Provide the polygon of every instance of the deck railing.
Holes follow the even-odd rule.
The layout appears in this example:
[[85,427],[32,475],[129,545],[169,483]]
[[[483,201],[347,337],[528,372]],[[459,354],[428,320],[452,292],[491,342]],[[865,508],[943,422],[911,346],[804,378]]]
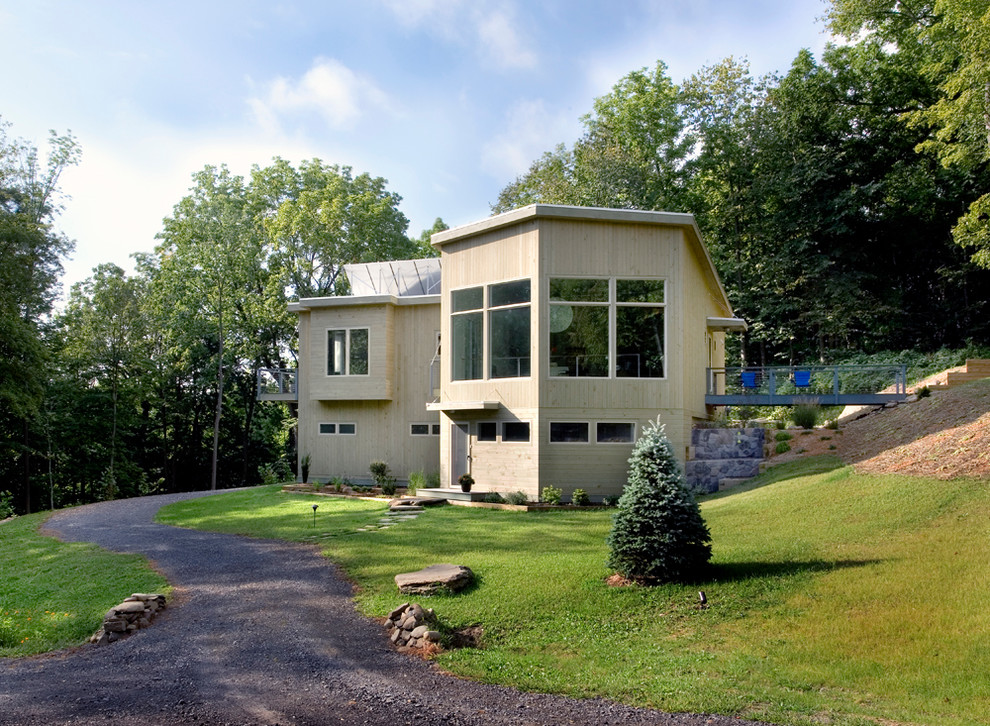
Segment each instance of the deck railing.
[[298,401],[297,370],[275,369],[259,369],[257,383],[257,399],[264,401]]
[[809,366],[732,367],[708,369],[706,403],[710,405],[794,405],[806,402],[824,405],[874,405],[903,400],[906,396],[906,365],[815,365]]

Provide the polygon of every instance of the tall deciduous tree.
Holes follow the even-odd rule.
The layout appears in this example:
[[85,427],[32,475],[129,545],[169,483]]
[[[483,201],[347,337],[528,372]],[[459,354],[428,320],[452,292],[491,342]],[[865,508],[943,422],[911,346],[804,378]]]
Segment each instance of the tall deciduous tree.
[[[914,108],[905,111],[904,120],[915,126],[932,130],[932,135],[919,143],[919,150],[933,151],[943,164],[968,171],[985,170],[990,160],[990,8],[985,0],[834,0],[829,14],[831,29],[852,39],[866,30],[888,43],[891,52],[919,65],[926,77],[937,86],[939,93],[932,99],[919,98]],[[990,268],[990,189],[985,188],[975,199],[967,200],[969,205],[954,229],[955,240],[961,245],[975,249],[973,259],[979,265]]]
[[47,159],[43,161],[35,146],[7,136],[8,125],[0,120],[0,449],[4,455],[0,465],[10,479],[14,478],[13,467],[21,463],[19,479],[24,510],[31,511],[30,458],[33,448],[31,441],[31,418],[40,410],[47,376],[47,351],[42,335],[58,286],[62,258],[71,248],[71,242],[52,226],[61,208],[60,177],[65,168],[78,162],[80,150],[71,134],[60,136],[51,131]]
[[303,162],[297,172],[283,160],[276,159],[273,168],[254,170],[253,186],[259,194],[278,203],[264,219],[264,226],[274,246],[272,261],[282,272],[291,295],[300,298],[346,293],[345,279],[341,275],[344,264],[411,257],[416,255],[415,243],[406,236],[408,221],[398,208],[402,197],[386,189],[387,180],[364,173],[353,176],[351,167],[326,164],[318,159]]

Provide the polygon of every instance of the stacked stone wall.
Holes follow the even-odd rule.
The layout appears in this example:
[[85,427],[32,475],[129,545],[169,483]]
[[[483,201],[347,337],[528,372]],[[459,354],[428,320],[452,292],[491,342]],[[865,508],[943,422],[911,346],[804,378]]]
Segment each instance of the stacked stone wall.
[[695,491],[705,493],[718,491],[723,480],[734,480],[751,478],[758,474],[763,460],[766,429],[760,428],[696,428],[692,430],[691,458],[686,464],[686,476],[688,485]]
[[126,637],[140,629],[148,627],[155,616],[166,607],[166,600],[164,595],[135,593],[116,606],[110,609],[105,615],[101,628],[91,637],[90,642],[100,645],[105,645]]

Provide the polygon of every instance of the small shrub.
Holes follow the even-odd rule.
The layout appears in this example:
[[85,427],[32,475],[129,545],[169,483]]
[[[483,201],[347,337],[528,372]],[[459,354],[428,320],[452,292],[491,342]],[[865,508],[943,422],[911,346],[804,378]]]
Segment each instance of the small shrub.
[[324,486],[325,485],[317,480],[313,480],[315,481],[312,484],[314,490],[318,492],[321,491]]
[[645,427],[632,452],[628,481],[613,518],[613,527],[606,541],[610,550],[607,566],[626,578],[650,582],[675,582],[692,580],[701,575],[711,557],[711,536],[693,496],[686,486],[682,469],[658,419]]
[[423,471],[418,471],[409,473],[407,488],[407,494],[413,495],[421,488],[426,488],[426,476]]
[[792,412],[792,419],[796,425],[804,429],[812,429],[816,425],[820,408],[817,404],[809,403],[803,403],[795,406]]
[[426,488],[439,488],[440,484],[440,476],[439,472],[431,472],[426,475]]
[[838,418],[834,418],[828,420],[825,425],[826,429],[835,430],[837,431],[839,427],[839,423]]
[[775,441],[781,442],[790,440],[794,436],[788,432],[784,431],[780,431],[775,434]]
[[0,491],[0,520],[6,519],[10,517],[14,516],[15,512],[13,506],[13,494],[8,491]]
[[791,450],[790,445],[785,441],[781,441],[776,444],[775,451],[778,455],[779,454],[785,453]]
[[930,387],[926,385],[927,386],[923,386],[917,390],[917,395],[919,399],[924,398],[930,397],[931,393]]
[[830,450],[836,450],[837,448],[837,446],[833,444],[831,445],[829,445],[828,448]]
[[303,484],[308,483],[311,464],[311,456],[308,454],[304,454],[300,460],[300,466],[302,481]]
[[563,492],[561,488],[556,487],[549,485],[544,487],[541,494],[541,501],[548,504],[554,505],[558,505],[560,504]]
[[284,461],[280,460],[276,462],[264,464],[258,467],[258,471],[264,485],[273,485],[290,479],[290,469]]
[[616,507],[620,499],[620,495],[608,495],[603,498],[603,502],[605,506],[610,507]]
[[571,502],[573,505],[580,506],[586,506],[590,504],[590,499],[585,489],[581,488],[577,488],[572,492]]
[[335,476],[330,479],[329,484],[332,488],[334,492],[339,493],[343,492],[344,485],[344,481],[340,476]]
[[526,505],[528,502],[528,495],[521,491],[515,491],[517,492],[512,492],[506,495],[505,500],[507,503],[515,505]]
[[498,492],[490,492],[485,495],[483,501],[486,503],[497,503],[499,504],[507,502]]
[[390,496],[394,495],[396,491],[396,481],[395,477],[391,475],[388,464],[381,461],[372,461],[369,467],[371,473],[375,484],[381,488],[383,494]]

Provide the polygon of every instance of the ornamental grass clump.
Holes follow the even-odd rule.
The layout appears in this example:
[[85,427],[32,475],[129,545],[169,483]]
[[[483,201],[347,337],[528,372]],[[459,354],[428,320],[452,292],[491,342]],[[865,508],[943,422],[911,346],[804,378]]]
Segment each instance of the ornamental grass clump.
[[613,528],[606,541],[610,551],[607,566],[625,578],[645,584],[692,581],[702,575],[711,556],[710,533],[691,492],[687,488],[680,465],[658,419],[645,428],[632,453],[628,481],[613,518]]

